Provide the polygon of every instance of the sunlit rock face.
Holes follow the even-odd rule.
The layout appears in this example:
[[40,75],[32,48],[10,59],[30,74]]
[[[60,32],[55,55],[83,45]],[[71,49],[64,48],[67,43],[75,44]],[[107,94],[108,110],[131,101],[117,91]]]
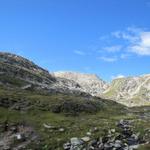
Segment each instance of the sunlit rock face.
[[53,73],[55,77],[58,77],[67,79],[77,82],[80,86],[83,91],[89,93],[94,96],[100,96],[109,86],[106,82],[99,78],[97,75],[93,74],[87,74],[75,72],[55,72]]
[[150,74],[146,74],[148,75],[145,75],[134,77],[119,78],[112,81],[109,88],[105,91],[104,91],[103,95],[104,97],[112,99],[118,102],[126,105],[132,107],[130,106],[134,106],[149,105],[150,103]]

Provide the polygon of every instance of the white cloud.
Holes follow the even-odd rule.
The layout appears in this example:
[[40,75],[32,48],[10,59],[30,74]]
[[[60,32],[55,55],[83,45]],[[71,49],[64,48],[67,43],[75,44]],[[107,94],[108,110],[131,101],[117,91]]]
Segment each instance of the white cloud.
[[106,62],[113,62],[117,61],[117,58],[115,57],[106,57],[104,56],[97,58]]
[[139,55],[146,55],[150,56],[150,33],[149,31],[145,31],[146,29],[137,28],[133,27],[129,27],[124,31],[117,31],[112,33],[112,36],[116,38],[121,39],[128,42],[128,44],[125,49],[126,49],[128,53],[133,52],[131,53],[135,53]]
[[117,52],[121,50],[122,48],[122,46],[120,45],[116,45],[112,46],[108,46],[101,48],[104,50],[108,52]]
[[82,51],[78,50],[75,50],[74,53],[79,55],[83,55],[81,56],[86,55],[86,53]]
[[150,32],[143,32],[141,33],[139,38],[141,39],[136,42],[130,45],[132,46],[129,46],[129,49],[130,51],[135,53],[139,55],[149,55],[150,57]]
[[119,74],[115,76],[110,77],[113,79],[111,80],[122,78],[126,77],[125,76],[121,74]]
[[112,32],[112,36],[119,39],[127,40],[131,42],[135,42],[135,41],[139,40],[139,35],[138,37],[140,29],[132,28],[127,28],[126,31],[118,31]]

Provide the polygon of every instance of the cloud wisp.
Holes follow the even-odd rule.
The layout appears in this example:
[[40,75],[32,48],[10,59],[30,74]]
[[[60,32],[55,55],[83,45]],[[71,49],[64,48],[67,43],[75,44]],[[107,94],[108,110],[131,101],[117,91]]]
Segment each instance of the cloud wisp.
[[102,60],[106,62],[113,62],[117,61],[117,57],[111,57],[101,56],[103,57],[98,57],[99,60]]
[[117,74],[119,75],[113,76],[111,78],[112,80],[117,79],[124,78],[125,76],[121,74]]
[[137,28],[132,28],[130,27],[125,30],[127,31],[117,31],[112,33],[112,36],[121,40],[127,41],[128,43],[125,48],[128,53],[134,53],[138,55],[146,56],[146,55],[150,56],[150,33],[149,31],[145,31],[145,29]]
[[78,50],[75,50],[74,52],[75,54],[83,56],[87,54],[86,53],[82,51]]
[[[73,52],[77,55],[82,56],[92,55],[96,57],[98,59],[105,62],[115,62],[119,60],[125,60],[130,59],[139,55],[142,56],[150,56],[150,30],[149,30],[145,28],[129,27],[123,30],[118,30],[109,34],[110,35],[102,36],[99,39],[99,41],[95,42],[95,45],[93,45],[88,48],[87,48],[86,52],[81,50],[76,50]],[[98,55],[101,55],[99,58]],[[88,53],[87,51],[88,49]]]
[[120,45],[114,45],[112,46],[107,46],[102,48],[102,50],[109,52],[113,52],[112,53],[120,51],[122,48],[122,46]]

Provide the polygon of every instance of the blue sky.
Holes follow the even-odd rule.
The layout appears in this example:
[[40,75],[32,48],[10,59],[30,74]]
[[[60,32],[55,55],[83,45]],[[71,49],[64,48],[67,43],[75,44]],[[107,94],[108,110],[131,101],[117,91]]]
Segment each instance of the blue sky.
[[112,78],[124,76],[138,75],[143,74],[150,73],[150,0],[0,0],[0,51],[5,51],[18,54],[30,59],[39,65],[51,71],[61,71],[66,70],[97,74],[104,79],[110,81]]

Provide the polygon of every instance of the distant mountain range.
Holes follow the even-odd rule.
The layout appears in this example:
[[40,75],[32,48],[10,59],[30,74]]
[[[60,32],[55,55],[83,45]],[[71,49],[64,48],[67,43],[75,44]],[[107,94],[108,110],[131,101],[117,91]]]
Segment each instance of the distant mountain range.
[[114,79],[110,84],[104,81],[97,76],[93,74],[88,74],[73,72],[58,72],[50,73],[46,70],[38,66],[32,62],[20,56],[13,54],[0,52],[0,83],[2,86],[6,86],[10,88],[33,89],[40,89],[45,90],[49,92],[74,93],[81,95],[88,95],[100,97],[113,100],[119,103],[123,104],[127,106],[137,106],[150,105],[150,75],[144,75],[137,77],[129,77]]

